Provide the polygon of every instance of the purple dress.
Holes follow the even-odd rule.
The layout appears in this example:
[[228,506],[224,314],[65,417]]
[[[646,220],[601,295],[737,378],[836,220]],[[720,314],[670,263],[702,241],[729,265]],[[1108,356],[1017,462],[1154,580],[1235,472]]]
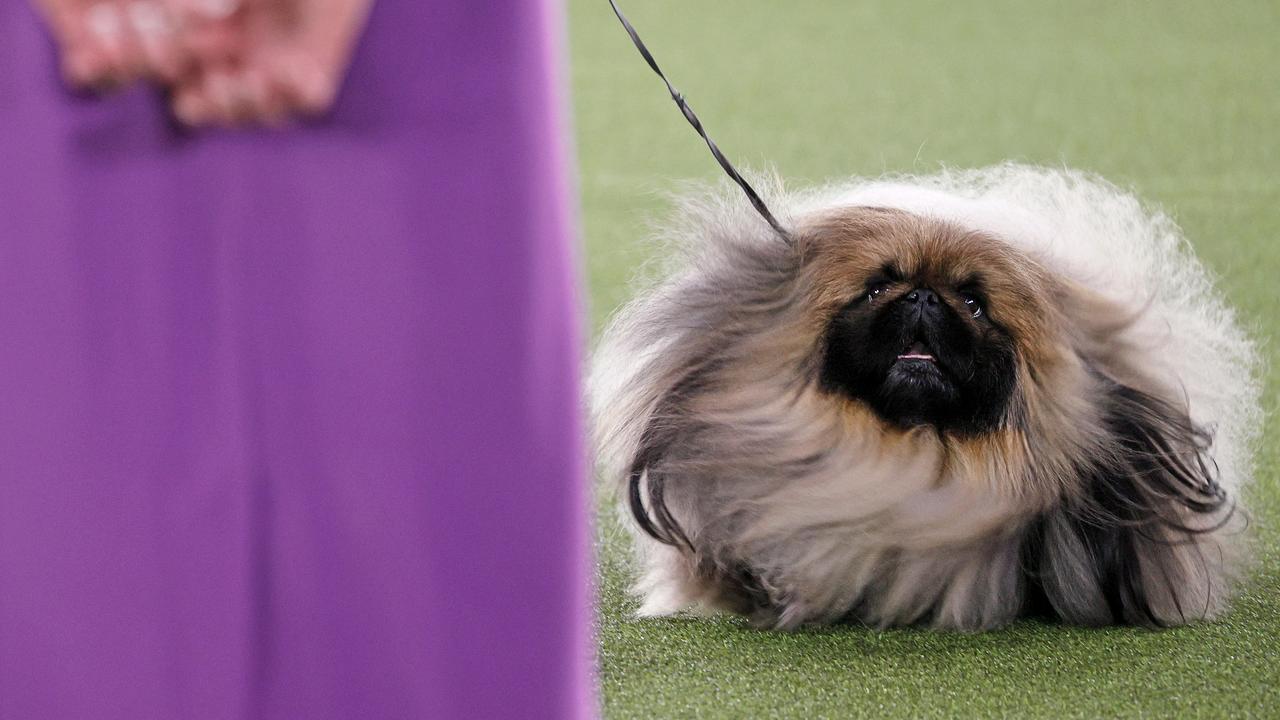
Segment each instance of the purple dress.
[[19,0],[0,2],[0,719],[573,718],[592,714],[585,487],[577,386],[580,322],[559,81],[560,6],[555,1],[380,0],[333,117],[297,131],[178,133],[168,125],[157,98],[142,89],[101,101],[74,100],[55,78],[53,51],[33,12]]

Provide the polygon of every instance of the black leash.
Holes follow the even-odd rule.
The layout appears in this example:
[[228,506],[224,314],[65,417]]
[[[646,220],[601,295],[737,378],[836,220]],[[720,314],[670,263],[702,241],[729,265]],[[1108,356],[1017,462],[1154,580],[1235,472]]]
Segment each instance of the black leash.
[[620,10],[614,0],[609,0],[610,5],[637,49],[654,72],[662,79],[672,98],[686,119],[706,143],[712,154],[726,173],[745,193],[756,210],[782,238],[786,243],[791,244],[791,238],[789,234],[776,219],[753,188],[741,175],[707,134],[701,122],[680,92],[676,90],[659,67],[653,56],[640,38],[637,32]]

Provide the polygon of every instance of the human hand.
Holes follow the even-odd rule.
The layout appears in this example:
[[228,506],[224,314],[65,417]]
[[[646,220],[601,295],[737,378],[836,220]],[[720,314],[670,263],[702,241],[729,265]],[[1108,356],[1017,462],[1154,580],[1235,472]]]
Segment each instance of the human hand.
[[237,8],[237,0],[38,0],[37,5],[48,21],[61,49],[61,68],[68,82],[77,87],[106,90],[127,85],[140,77],[163,83],[175,83],[193,69],[197,60],[226,57],[236,44],[229,20]]
[[260,123],[276,124],[290,115],[322,113],[331,106],[345,73],[355,42],[367,16],[372,0],[244,0],[241,8],[223,20],[236,44],[230,53],[202,53],[197,71],[174,85],[173,108],[177,117],[190,125]]
[[39,0],[63,50],[62,71],[73,85],[102,89],[117,87],[142,77],[169,88],[173,111],[178,118],[191,125],[264,123],[277,124],[291,115],[323,112],[332,104],[372,0]]

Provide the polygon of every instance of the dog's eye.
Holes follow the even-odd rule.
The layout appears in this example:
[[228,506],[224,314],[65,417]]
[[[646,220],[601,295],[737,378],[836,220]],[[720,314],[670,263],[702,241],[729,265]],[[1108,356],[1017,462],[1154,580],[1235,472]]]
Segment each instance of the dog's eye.
[[873,301],[887,292],[890,286],[890,283],[881,281],[882,282],[875,282],[869,286],[866,297],[868,301]]
[[967,309],[971,312],[972,316],[976,318],[982,316],[984,309],[981,299],[975,295],[970,293],[960,293],[960,297],[964,303]]

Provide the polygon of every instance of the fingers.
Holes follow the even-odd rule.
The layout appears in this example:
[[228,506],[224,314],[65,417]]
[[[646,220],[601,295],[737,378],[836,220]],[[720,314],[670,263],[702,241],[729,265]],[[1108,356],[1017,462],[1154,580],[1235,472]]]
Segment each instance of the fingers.
[[279,124],[289,116],[324,113],[332,106],[353,44],[369,0],[336,0],[331,4],[304,5],[282,0],[39,0],[63,47],[62,69],[71,84],[102,91],[145,77],[169,88],[173,113],[187,125]]
[[135,49],[135,45],[128,41],[124,17],[116,3],[104,1],[88,6],[72,28],[71,49],[64,68],[69,80],[82,86],[103,88],[124,84],[129,78],[134,63],[128,53]]
[[185,124],[193,126],[240,126],[253,124],[278,125],[284,122],[288,114],[293,108],[286,91],[273,77],[256,68],[249,67],[235,70],[223,69],[210,70],[194,80],[183,85],[173,94],[172,107],[175,116]]
[[142,77],[165,83],[174,83],[197,62],[215,64],[231,62],[243,49],[243,3],[239,0],[100,0],[93,2],[78,0],[42,0],[42,6],[63,48],[62,69],[68,82],[77,87],[104,90],[120,87]]
[[277,57],[270,65],[273,84],[283,96],[290,110],[306,115],[319,115],[329,110],[335,100],[338,89],[339,80],[334,74],[304,53],[288,53]]
[[244,51],[244,34],[249,2],[240,0],[167,0],[183,29],[181,42],[185,51],[205,65],[227,64]]
[[162,82],[174,82],[187,70],[193,58],[180,41],[177,19],[165,5],[147,0],[135,0],[125,5],[125,15],[139,50],[139,65],[143,74]]
[[178,41],[179,22],[163,0],[104,0],[88,3],[65,0],[48,0],[45,4],[62,48],[62,72],[72,86],[103,91],[122,86],[142,77],[168,82],[174,80],[190,66],[191,57]]
[[94,38],[88,31],[86,19],[86,6],[77,0],[39,0],[37,5],[44,15],[61,49],[61,69],[66,80],[74,86],[88,86],[97,78],[105,62]]

